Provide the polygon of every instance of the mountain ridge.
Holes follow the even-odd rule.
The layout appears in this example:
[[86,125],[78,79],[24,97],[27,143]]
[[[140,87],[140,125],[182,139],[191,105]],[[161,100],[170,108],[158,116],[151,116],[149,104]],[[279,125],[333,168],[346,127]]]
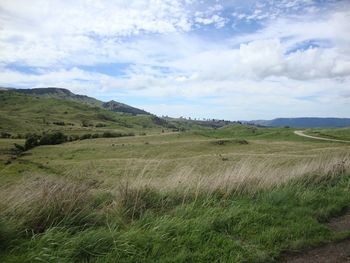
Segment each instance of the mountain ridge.
[[102,108],[110,111],[130,114],[135,115],[141,115],[139,114],[148,115],[153,115],[150,113],[145,111],[117,101],[113,100],[106,102],[101,101],[95,98],[84,95],[76,94],[72,92],[68,89],[56,87],[30,88],[32,89],[20,89],[14,88],[2,87],[0,90],[3,91],[11,91],[23,94],[34,96],[49,98],[63,99],[66,100],[75,101],[93,106]]

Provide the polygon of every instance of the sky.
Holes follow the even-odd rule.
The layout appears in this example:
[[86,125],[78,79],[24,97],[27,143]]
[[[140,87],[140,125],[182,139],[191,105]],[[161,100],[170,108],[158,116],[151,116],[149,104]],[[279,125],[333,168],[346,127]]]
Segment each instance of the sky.
[[268,119],[279,117],[350,117],[350,0],[203,0],[199,1],[191,0],[84,0],[0,0],[0,86],[21,88],[54,87],[66,88],[75,93],[92,96],[105,101],[113,99],[145,110],[160,116],[245,120]]

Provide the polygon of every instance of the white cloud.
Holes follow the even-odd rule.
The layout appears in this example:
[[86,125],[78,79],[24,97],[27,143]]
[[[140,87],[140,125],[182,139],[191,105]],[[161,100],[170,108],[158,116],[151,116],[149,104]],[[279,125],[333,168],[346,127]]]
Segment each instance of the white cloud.
[[[311,1],[279,1],[277,5],[267,6],[264,1],[257,4],[251,13],[234,11],[236,18],[254,21],[260,25],[259,29],[251,30],[249,34],[230,29],[233,15],[225,10],[240,1],[229,1],[219,4],[213,1],[203,6],[196,1],[145,0],[123,1],[52,1],[36,0],[26,7],[19,1],[3,0],[0,4],[0,85],[29,87],[58,86],[68,88],[75,92],[94,95],[100,92],[104,94],[123,94],[153,98],[187,98],[197,103],[193,107],[182,103],[167,108],[163,105],[136,105],[156,113],[172,115],[172,111],[180,115],[193,110],[198,117],[208,116],[241,119],[282,115],[287,116],[313,114],[341,116],[349,115],[350,53],[350,5],[343,5],[339,8],[323,11]],[[87,65],[98,69],[98,64],[121,63],[128,65],[114,76],[81,69],[78,66]],[[29,66],[36,73],[23,73],[15,70],[17,65],[24,67]],[[319,46],[307,46],[308,41],[317,42]],[[286,10],[297,10],[293,15],[286,15]],[[305,14],[296,12],[303,7],[308,10]],[[248,6],[256,1],[242,1]],[[216,98],[210,101],[207,97]]]
[[188,32],[195,26],[212,24],[218,27],[223,27],[226,20],[218,15],[221,9],[216,5],[197,16],[189,1],[155,0],[111,1],[52,1],[34,0],[28,5],[24,6],[22,1],[6,0],[0,2],[0,19],[1,25],[0,44],[1,52],[0,61],[7,63],[19,63],[34,66],[45,66],[66,65],[70,62],[74,63],[89,64],[109,62],[118,58],[121,53],[133,53],[132,47],[125,50],[134,38],[146,34],[167,34],[179,32]]

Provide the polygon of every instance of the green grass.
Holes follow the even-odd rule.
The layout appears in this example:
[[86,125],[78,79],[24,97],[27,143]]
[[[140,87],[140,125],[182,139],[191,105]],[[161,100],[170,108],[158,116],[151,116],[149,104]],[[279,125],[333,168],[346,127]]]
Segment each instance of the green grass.
[[313,135],[321,137],[333,139],[346,140],[350,141],[350,128],[322,128],[324,129],[318,128],[320,129],[311,129],[307,130],[307,134]]
[[[67,134],[78,134],[111,131],[130,131],[143,132],[148,129],[150,131],[159,131],[166,128],[160,125],[153,116],[140,115],[136,116],[108,111],[103,109],[72,101],[50,98],[43,98],[20,94],[13,92],[0,92],[0,131],[7,132],[15,136],[19,133],[23,135],[29,132],[36,133],[55,131],[59,130]],[[65,125],[58,125],[53,123],[65,122]],[[83,121],[88,127],[82,127]]]
[[[0,262],[275,262],[284,251],[292,251],[348,237],[349,233],[336,234],[324,224],[330,217],[339,215],[350,206],[349,144],[313,140],[293,134],[294,129],[284,128],[259,128],[243,125],[233,125],[217,129],[193,127],[188,132],[172,133],[160,133],[161,127],[148,116],[132,116],[102,111],[73,102],[64,102],[53,99],[38,99],[36,106],[30,106],[37,98],[22,96],[5,99],[6,105],[0,108],[4,121],[0,123],[1,131],[17,132],[51,130],[59,129],[68,134],[81,133],[91,130],[144,132],[143,126],[148,127],[146,136],[91,139],[36,147],[15,158],[10,150],[14,143],[22,144],[24,140],[0,139]],[[94,124],[103,121],[107,127],[80,127],[78,122],[85,118]],[[73,126],[52,126],[56,119],[77,124]],[[40,122],[46,109],[50,109],[48,119],[50,123],[47,127]],[[332,130],[332,136],[346,136],[346,129]],[[99,120],[96,114],[101,112],[110,116],[110,120]],[[18,105],[28,105],[22,108]]]
[[[115,207],[110,206],[105,217],[100,217],[93,227],[79,221],[72,227],[69,220],[53,224],[43,232],[28,236],[7,228],[6,222],[1,224],[3,253],[2,262],[120,262],[274,262],[283,251],[299,249],[344,237],[345,236],[334,233],[323,224],[329,217],[340,214],[350,203],[349,186],[349,175],[340,175],[335,178],[330,178],[316,184],[300,180],[272,189],[261,191],[255,194],[232,195],[224,198],[219,193],[210,197],[200,195],[195,199],[189,199],[184,204],[173,194],[162,195],[156,192],[144,195],[138,200],[150,206],[131,222],[115,214]],[[90,207],[90,215],[102,208]],[[78,209],[90,206],[85,204],[77,205]],[[172,204],[168,207],[165,199]]]
[[226,126],[216,129],[209,129],[198,131],[197,133],[204,136],[214,138],[239,138],[269,140],[274,140],[295,141],[307,141],[301,137],[294,134],[293,131],[297,129],[291,128],[280,128],[276,127],[272,128],[258,127],[250,125],[245,125],[235,124]]
[[121,178],[135,178],[134,182],[141,180],[159,182],[158,178],[162,179],[162,183],[166,184],[169,180],[189,173],[200,176],[223,175],[228,169],[234,169],[237,165],[250,160],[252,165],[267,162],[276,164],[276,167],[286,167],[285,173],[297,165],[328,156],[339,156],[349,151],[349,145],[310,140],[305,142],[284,140],[264,140],[251,137],[243,137],[248,140],[248,144],[241,144],[232,138],[222,145],[217,144],[218,139],[190,133],[185,133],[147,136],[116,138],[103,138],[73,142],[60,145],[36,147],[20,159],[38,164],[45,168],[50,169],[65,176],[72,177],[99,180],[109,187],[116,187]]

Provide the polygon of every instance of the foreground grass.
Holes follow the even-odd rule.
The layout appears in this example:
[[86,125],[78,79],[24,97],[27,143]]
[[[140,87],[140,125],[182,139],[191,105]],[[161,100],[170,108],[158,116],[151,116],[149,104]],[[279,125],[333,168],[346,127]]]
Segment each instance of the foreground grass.
[[[349,146],[344,144],[314,141],[302,138],[294,138],[291,129],[283,128],[251,131],[249,127],[236,126],[218,130],[122,138],[85,140],[51,146],[41,146],[33,149],[9,163],[0,165],[0,262],[275,262],[283,251],[295,250],[345,237],[347,234],[335,234],[323,224],[329,218],[340,214],[350,206]],[[14,141],[0,141],[4,148],[4,158],[9,147]]]
[[125,186],[120,195],[104,192],[98,192],[94,187],[67,181],[44,183],[40,182],[37,189],[27,193],[27,198],[5,209],[2,204],[2,218],[0,226],[0,246],[2,253],[0,260],[4,262],[274,262],[283,251],[294,250],[344,237],[334,233],[323,224],[328,218],[339,214],[348,207],[350,200],[349,190],[350,174],[318,178],[314,176],[296,180],[273,189],[259,191],[253,194],[229,194],[218,191],[209,195],[200,193],[192,193],[185,196],[177,192],[161,193],[153,189],[146,188],[136,190]]

